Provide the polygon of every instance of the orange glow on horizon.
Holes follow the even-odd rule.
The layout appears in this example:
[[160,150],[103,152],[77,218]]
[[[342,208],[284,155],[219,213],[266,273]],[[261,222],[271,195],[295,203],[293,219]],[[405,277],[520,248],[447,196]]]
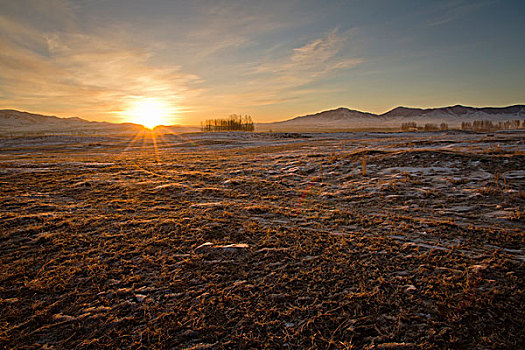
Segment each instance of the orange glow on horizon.
[[126,120],[142,125],[149,129],[152,129],[160,125],[169,125],[172,108],[166,103],[158,99],[147,98],[149,99],[143,99],[137,100],[130,104],[129,108],[125,110],[123,114]]

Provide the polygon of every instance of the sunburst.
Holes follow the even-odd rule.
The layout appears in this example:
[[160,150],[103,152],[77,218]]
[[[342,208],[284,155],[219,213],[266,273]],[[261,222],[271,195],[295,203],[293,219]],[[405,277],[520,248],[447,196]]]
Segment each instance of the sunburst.
[[127,109],[124,114],[129,118],[131,122],[143,125],[147,128],[152,129],[156,127],[156,126],[169,124],[170,108],[167,103],[157,99],[153,99],[143,99],[135,101],[131,104],[130,108]]

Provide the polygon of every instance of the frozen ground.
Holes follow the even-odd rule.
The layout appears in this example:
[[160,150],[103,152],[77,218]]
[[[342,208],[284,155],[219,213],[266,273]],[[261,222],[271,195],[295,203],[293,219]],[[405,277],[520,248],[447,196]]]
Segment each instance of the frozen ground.
[[221,349],[226,348],[364,348],[368,349],[489,348],[516,348],[524,344],[524,274],[525,132],[470,134],[452,131],[445,133],[387,133],[287,134],[225,133],[124,137],[45,137],[0,139],[0,218],[0,348],[91,348],[100,347]]

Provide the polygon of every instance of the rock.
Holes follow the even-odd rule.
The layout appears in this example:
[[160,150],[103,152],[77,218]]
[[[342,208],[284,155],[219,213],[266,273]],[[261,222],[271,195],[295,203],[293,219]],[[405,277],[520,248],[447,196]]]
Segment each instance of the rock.
[[195,252],[199,252],[208,251],[214,247],[213,243],[209,242],[206,242],[195,248]]
[[407,287],[406,285],[405,292],[408,293],[418,290],[417,289],[414,285],[413,285],[408,285]]
[[139,294],[135,294],[134,297],[135,301],[139,302],[139,303],[143,302],[146,298],[146,295]]
[[249,245],[247,244],[241,243],[237,244],[219,245],[215,245],[211,242],[207,242],[195,248],[195,252],[219,252],[236,253],[249,249]]
[[223,184],[228,185],[237,185],[241,184],[241,180],[237,179],[228,179],[224,181]]
[[239,252],[241,251],[249,248],[249,245],[247,244],[228,244],[230,245],[221,246],[217,247],[223,250],[225,252],[233,252],[231,253]]

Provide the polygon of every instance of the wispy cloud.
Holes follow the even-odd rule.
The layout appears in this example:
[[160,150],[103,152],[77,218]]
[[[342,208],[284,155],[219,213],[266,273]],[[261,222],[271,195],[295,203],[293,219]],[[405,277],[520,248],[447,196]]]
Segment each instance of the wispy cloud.
[[[285,1],[229,0],[203,0],[183,1],[161,0],[0,0],[0,108],[14,108],[64,116],[76,115],[92,119],[114,120],[130,101],[142,98],[160,99],[176,107],[181,122],[196,123],[213,115],[232,113],[250,113],[257,119],[275,119],[287,112],[299,112],[346,104],[379,106],[377,100],[389,101],[403,93],[416,96],[423,93],[420,87],[432,81],[434,90],[441,88],[455,98],[448,86],[455,82],[486,87],[487,95],[496,80],[506,87],[511,80],[514,85],[504,91],[510,96],[517,96],[522,49],[520,31],[522,19],[519,1],[483,0],[448,0],[429,2],[391,2],[289,0]],[[477,33],[454,32],[462,19],[468,20]],[[487,71],[501,74],[500,81],[488,75]],[[480,77],[487,79],[486,84],[479,84]],[[498,16],[491,16],[496,7]],[[495,20],[487,24],[486,17]]]
[[270,80],[285,82],[287,87],[297,87],[321,79],[330,73],[339,70],[352,68],[364,62],[362,58],[354,57],[352,58],[341,54],[348,44],[350,33],[339,34],[336,28],[323,37],[312,40],[305,44],[292,50],[289,56],[281,60],[262,64],[256,69],[256,73],[265,73],[271,76]]
[[[279,105],[283,111],[293,109],[293,105],[327,94],[332,94],[340,92],[337,87],[325,88],[317,85],[327,81],[340,72],[353,68],[365,61],[359,57],[352,57],[352,35],[356,32],[350,31],[342,33],[335,29],[319,37],[313,38],[291,47],[286,50],[277,50],[282,54],[278,55],[274,50],[258,59],[235,67],[231,75],[232,79],[216,86],[211,86],[206,93],[206,104],[200,104],[204,109],[214,106],[209,112],[213,114],[242,113],[249,111],[272,108],[272,105]],[[274,115],[271,119],[278,119],[279,115]]]
[[439,4],[437,10],[438,13],[433,16],[432,17],[428,24],[431,26],[443,25],[460,19],[467,15],[473,11],[494,3],[496,0],[448,0],[450,1],[445,1]]
[[292,62],[309,68],[313,65],[326,62],[335,56],[340,50],[342,45],[347,39],[347,37],[337,35],[337,30],[333,30],[332,32],[328,33],[326,37],[314,40],[301,47],[293,49],[293,54],[291,57]]
[[[294,4],[286,3],[229,2],[198,4],[190,8],[194,17],[172,22],[161,14],[157,18],[159,27],[177,33],[177,37],[155,36],[163,33],[158,29],[131,36],[130,23],[118,18],[111,22],[81,21],[76,12],[94,4],[90,1],[72,2],[65,0],[25,0],[19,2],[6,2],[7,12],[0,16],[0,105],[59,115],[77,115],[94,119],[114,119],[135,99],[151,97],[165,101],[180,113],[192,112],[188,116],[231,112],[232,107],[247,110],[296,101],[302,96],[315,93],[315,87],[305,85],[322,81],[333,73],[354,67],[364,61],[360,58],[349,55],[352,31],[340,32],[335,29],[319,37],[312,37],[308,40],[292,37],[285,41],[268,39],[284,28],[288,29],[312,20],[304,15],[291,20],[286,14]],[[260,56],[250,53],[250,46],[258,49],[273,48]],[[177,8],[171,3],[165,2],[171,12]],[[188,69],[198,70],[199,75],[190,73]],[[242,62],[243,53],[248,60]],[[159,53],[168,54],[164,58]]]
[[191,61],[208,64],[210,59],[216,59],[219,55],[233,56],[235,51],[239,49],[253,47],[259,44],[260,38],[264,40],[273,35],[278,37],[279,31],[283,31],[311,21],[311,19],[304,15],[290,18],[289,13],[290,9],[295,2],[283,1],[276,2],[270,1],[263,2],[257,1],[216,1],[212,2],[196,0],[192,2],[196,7],[192,13],[191,20],[184,20],[178,23],[169,23],[169,27],[178,33],[178,39],[169,42],[183,52],[182,56],[191,55]]
[[257,107],[266,105],[288,103],[298,100],[299,96],[317,94],[322,91],[309,85],[321,82],[325,79],[330,78],[334,73],[355,67],[365,61],[361,58],[348,56],[350,39],[352,32],[348,32],[340,34],[336,28],[321,37],[313,39],[294,48],[290,48],[284,56],[275,58],[265,57],[256,62],[251,62],[239,68],[242,73],[242,93],[234,90],[228,90],[220,95],[217,102],[226,101],[236,106]]
[[[294,22],[275,15],[290,5],[277,3],[270,6],[262,6],[232,2],[197,7],[196,24],[186,19],[181,23],[161,24],[180,34],[174,39],[148,40],[147,33],[132,37],[128,30],[128,24],[116,20],[110,24],[102,21],[97,28],[91,23],[80,24],[75,11],[90,2],[72,3],[65,0],[25,0],[18,4],[10,3],[9,14],[0,15],[0,82],[0,105],[59,115],[78,115],[94,119],[112,119],[125,109],[129,102],[141,97],[162,99],[175,106],[178,112],[192,111],[202,114],[229,110],[233,107],[262,106],[294,100],[294,95],[283,96],[280,89],[275,90],[275,81],[289,80],[285,86],[292,87],[305,83],[303,71],[314,69],[316,56],[326,62],[324,70],[341,69],[352,64],[343,60],[333,60],[331,68],[329,62],[338,51],[344,39],[335,31],[319,41],[290,51],[284,61],[272,63],[250,61],[245,67],[237,62],[223,62],[221,55],[226,56],[226,61],[240,48],[254,45],[258,35],[266,35],[280,28],[293,26]],[[253,64],[273,71],[253,84]],[[170,59],[158,59],[157,52],[167,52]],[[197,69],[204,75],[188,74],[188,67]],[[23,11],[25,6],[32,9],[29,15]],[[243,92],[237,89],[243,85]]]
[[[119,31],[106,30],[104,36],[84,32],[71,24],[72,15],[66,17],[68,30],[43,30],[39,27],[20,20],[2,15],[0,19],[0,79],[2,83],[0,101],[4,105],[42,112],[51,111],[60,114],[68,113],[99,119],[113,119],[132,99],[155,97],[177,106],[177,109],[184,109],[184,98],[198,93],[198,89],[188,87],[200,80],[197,76],[182,72],[181,67],[176,65],[162,66],[151,64],[152,53],[149,47],[126,44],[131,41],[119,36]],[[62,1],[49,1],[46,8],[47,16],[51,16],[54,8],[57,14],[67,13],[70,9]]]

